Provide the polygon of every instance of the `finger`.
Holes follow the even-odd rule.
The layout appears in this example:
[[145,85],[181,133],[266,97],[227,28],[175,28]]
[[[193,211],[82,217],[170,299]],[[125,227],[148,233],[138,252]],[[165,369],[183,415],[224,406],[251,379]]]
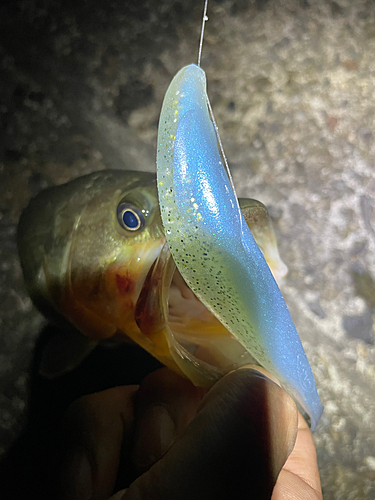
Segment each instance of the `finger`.
[[125,491],[123,499],[130,500],[192,500],[228,499],[231,495],[237,498],[246,498],[269,499],[278,475],[294,445],[297,428],[297,412],[294,402],[280,387],[255,370],[241,369],[222,378],[205,397],[196,417],[165,455]]
[[299,413],[298,420],[298,432],[295,446],[284,466],[279,476],[273,492],[272,500],[289,500],[291,497],[294,500],[322,500],[322,495],[320,479],[315,448],[312,434],[304,418]]
[[136,396],[136,424],[133,460],[138,475],[146,470],[168,450],[176,438],[194,417],[205,392],[203,389],[195,387],[192,383],[167,369],[163,368],[149,375],[142,383]]
[[[308,425],[302,416],[298,411],[298,431],[295,445],[292,452],[281,471],[277,480],[272,496],[272,500],[303,500],[322,500],[322,494],[316,451],[312,434]],[[258,367],[251,366],[267,376],[279,385],[279,382],[267,371],[262,367]]]
[[133,398],[138,386],[123,386],[82,397],[70,406],[64,418],[61,428],[62,457],[57,473],[58,478],[56,487],[57,491],[54,497],[63,500],[83,500],[87,499],[96,500],[107,499],[114,489],[120,457],[121,447],[131,446],[127,441],[132,434],[132,429],[134,417],[133,406]]

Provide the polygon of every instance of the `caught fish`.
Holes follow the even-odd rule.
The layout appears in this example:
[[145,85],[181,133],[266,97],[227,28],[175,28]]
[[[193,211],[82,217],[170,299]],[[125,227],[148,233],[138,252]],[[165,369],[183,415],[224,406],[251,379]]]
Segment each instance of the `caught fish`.
[[233,363],[242,364],[243,357],[238,346],[242,346],[248,354],[276,377],[310,417],[312,430],[315,428],[323,410],[310,366],[291,317],[277,284],[242,214],[235,192],[220,155],[217,135],[209,112],[205,73],[199,66],[192,64],[180,70],[174,78],[165,95],[159,125],[157,163],[157,175],[160,209],[167,241],[174,261],[185,282],[200,301],[219,321],[222,326],[221,333],[215,332],[215,341],[203,330],[195,328],[193,337],[186,334],[183,326],[170,332],[170,345],[177,344],[174,359],[184,373],[197,384],[215,377],[218,371],[229,370]]
[[[201,350],[208,351],[206,345],[215,345],[215,338],[219,343],[226,330],[189,289],[171,258],[160,215],[155,175],[151,173],[114,170],[107,170],[94,173],[45,190],[32,200],[21,216],[18,228],[18,248],[26,286],[33,301],[40,311],[63,326],[63,335],[52,338],[45,348],[40,371],[48,377],[57,376],[76,367],[101,340],[112,338],[122,340],[130,338],[176,372],[183,374],[178,362],[179,341],[187,345],[183,339],[191,337],[191,345],[196,351],[202,339]],[[286,272],[286,268],[279,256],[272,224],[264,205],[254,200],[240,199],[240,203],[251,228],[256,232],[276,276]],[[238,360],[243,354],[248,360],[245,349],[238,345]],[[202,331],[201,338],[195,339],[195,331]],[[209,385],[212,381],[202,380],[202,384]],[[219,378],[219,369],[214,378]]]

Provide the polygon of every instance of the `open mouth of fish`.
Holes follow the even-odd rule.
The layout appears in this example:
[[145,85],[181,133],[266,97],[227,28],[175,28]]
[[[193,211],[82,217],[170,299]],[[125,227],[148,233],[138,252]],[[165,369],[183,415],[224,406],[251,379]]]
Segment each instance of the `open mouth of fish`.
[[[177,268],[166,241],[158,256],[151,266],[142,286],[135,308],[135,320],[143,335],[150,339],[157,338],[160,344],[160,336],[164,336],[170,355],[180,370],[196,384],[202,386],[209,386],[224,374],[241,365],[251,363],[257,363],[253,357],[230,333],[197,297],[185,281]],[[168,365],[166,360],[161,359],[164,363]]]

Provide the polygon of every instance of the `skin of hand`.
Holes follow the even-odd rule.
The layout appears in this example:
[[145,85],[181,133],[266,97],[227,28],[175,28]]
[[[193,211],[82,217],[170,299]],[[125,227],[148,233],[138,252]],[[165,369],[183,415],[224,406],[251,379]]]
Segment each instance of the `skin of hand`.
[[207,393],[164,367],[147,377],[140,386],[123,386],[82,397],[69,407],[61,426],[61,457],[57,471],[58,478],[53,498],[75,500],[201,500],[237,498],[284,500],[321,500],[322,496],[315,449],[311,432],[290,397],[259,367],[246,367],[230,373],[217,382]]

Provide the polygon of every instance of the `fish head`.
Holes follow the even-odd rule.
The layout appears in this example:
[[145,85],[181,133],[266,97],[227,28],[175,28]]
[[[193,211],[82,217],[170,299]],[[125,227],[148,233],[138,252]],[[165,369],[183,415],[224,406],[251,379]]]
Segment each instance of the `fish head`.
[[58,315],[67,319],[84,334],[96,339],[112,338],[119,331],[130,332],[138,330],[134,317],[134,311],[140,291],[150,268],[157,257],[165,241],[160,219],[154,175],[141,172],[101,171],[46,190],[32,200],[21,216],[18,231],[18,247],[26,284],[32,298],[41,311],[54,316]]

